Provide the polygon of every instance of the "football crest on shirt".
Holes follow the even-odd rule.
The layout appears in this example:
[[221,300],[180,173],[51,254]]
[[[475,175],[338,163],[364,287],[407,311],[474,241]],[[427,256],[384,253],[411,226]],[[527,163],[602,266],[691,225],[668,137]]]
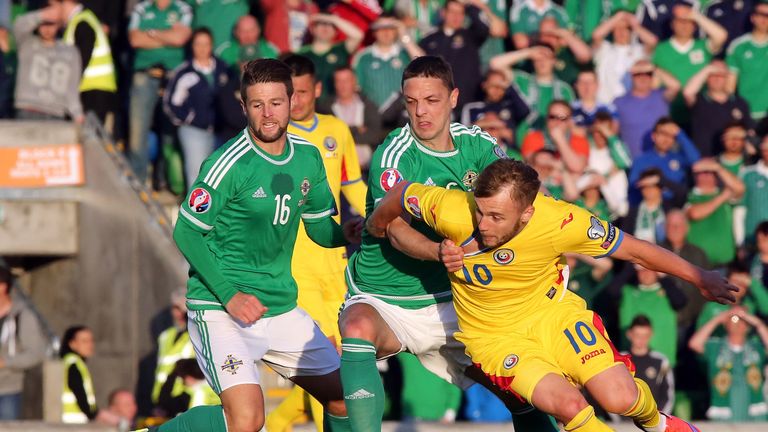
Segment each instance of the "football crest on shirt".
[[199,214],[207,212],[209,210],[211,203],[211,197],[208,191],[202,188],[198,187],[191,192],[189,198],[188,204],[191,210]]
[[506,265],[510,263],[514,260],[515,255],[513,251],[509,249],[503,248],[505,249],[499,249],[493,253],[493,257],[494,261],[501,265]]
[[388,191],[403,179],[402,176],[398,170],[394,168],[389,168],[382,173],[380,177],[380,186],[385,192]]
[[514,367],[519,361],[519,357],[518,356],[514,354],[510,354],[504,358],[503,365],[504,369],[510,369]]
[[462,182],[466,189],[470,191],[473,189],[475,181],[476,181],[478,175],[477,172],[476,172],[472,170],[468,170],[465,174],[462,179]]
[[589,239],[595,240],[603,238],[606,234],[605,228],[602,224],[599,219],[594,216],[590,216],[590,227],[588,228],[587,235]]
[[306,198],[311,188],[311,184],[306,176],[302,181],[300,185],[300,191],[302,195],[302,199],[297,203],[299,207],[305,204],[306,202]]
[[326,136],[323,141],[323,145],[327,151],[335,151],[337,147],[337,143],[335,139],[330,136]]
[[228,354],[224,362],[221,366],[222,371],[230,373],[232,375],[236,374],[239,367],[243,365],[243,361],[237,358],[230,354]]
[[406,198],[406,202],[410,210],[417,218],[421,218],[422,216],[419,200],[417,196],[411,195]]

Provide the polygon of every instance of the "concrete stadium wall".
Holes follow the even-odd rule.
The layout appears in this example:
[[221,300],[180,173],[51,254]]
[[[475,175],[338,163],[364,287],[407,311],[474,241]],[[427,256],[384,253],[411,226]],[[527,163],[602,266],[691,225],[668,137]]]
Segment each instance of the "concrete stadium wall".
[[54,202],[74,202],[77,206],[77,253],[71,256],[28,257],[22,260],[29,273],[24,284],[37,307],[59,337],[71,325],[84,324],[93,329],[96,337],[96,354],[90,363],[99,405],[104,406],[108,393],[119,386],[133,389],[140,380],[137,366],[143,359],[145,367],[151,363],[155,339],[160,330],[171,323],[166,311],[170,293],[186,281],[186,262],[173,244],[167,222],[148,211],[145,198],[132,189],[130,173],[93,133],[79,137],[76,129],[69,123],[0,122],[0,146],[67,144],[80,141],[83,147],[86,185],[82,187],[64,187],[29,189],[0,189],[0,201],[21,203],[33,201]]

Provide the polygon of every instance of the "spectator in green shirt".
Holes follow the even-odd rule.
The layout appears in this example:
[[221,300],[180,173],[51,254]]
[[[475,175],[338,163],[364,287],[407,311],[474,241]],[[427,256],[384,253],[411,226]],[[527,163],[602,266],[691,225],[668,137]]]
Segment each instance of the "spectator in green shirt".
[[234,38],[218,46],[215,51],[216,56],[223,60],[227,65],[239,72],[239,64],[260,58],[277,58],[279,54],[278,48],[265,39],[261,37],[261,28],[256,18],[250,15],[244,15],[238,19],[234,31]]
[[559,27],[567,27],[570,25],[568,16],[565,10],[550,0],[520,0],[515,1],[510,11],[510,29],[514,46],[519,50],[532,46],[532,36],[538,31],[541,20],[546,17],[553,17],[557,20]]
[[204,27],[210,29],[213,37],[214,51],[218,51],[222,44],[229,42],[231,38],[233,29],[239,18],[247,14],[249,10],[249,1],[245,0],[187,0],[193,8],[194,19],[193,20],[193,28],[196,29]]
[[[688,236],[688,241],[704,250],[710,263],[714,267],[722,267],[734,259],[736,252],[736,245],[733,232],[732,202],[739,199],[744,194],[744,185],[739,178],[727,170],[714,159],[707,158],[700,160],[693,165],[692,170],[694,174],[694,187],[689,195],[686,210],[687,215],[690,220],[690,230]],[[721,190],[718,186],[718,181],[722,182],[724,186]]]
[[[351,54],[356,51],[363,39],[364,35],[360,29],[350,22],[333,15],[319,13],[310,17],[310,32],[312,36],[312,43],[299,49],[298,53],[311,59],[316,67],[316,79],[322,83],[322,94],[326,97],[333,93],[333,73],[337,67],[349,64]],[[346,38],[343,42],[335,43],[338,30],[345,34]]]
[[733,40],[728,49],[726,59],[727,64],[735,74],[730,84],[731,88],[737,88],[740,95],[747,100],[750,106],[753,118],[757,121],[765,116],[768,109],[768,94],[765,90],[765,84],[768,80],[768,2],[763,1],[756,4],[750,19],[754,27],[752,32],[744,35]]

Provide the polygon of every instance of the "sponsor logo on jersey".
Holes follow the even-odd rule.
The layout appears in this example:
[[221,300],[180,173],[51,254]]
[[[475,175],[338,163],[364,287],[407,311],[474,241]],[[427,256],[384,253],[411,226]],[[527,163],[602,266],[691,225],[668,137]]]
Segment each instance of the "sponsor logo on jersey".
[[364,389],[360,389],[355,392],[349,395],[345,395],[344,398],[348,400],[351,400],[366,399],[375,397],[375,394],[371,393]]
[[602,248],[607,250],[609,248],[613,241],[616,235],[616,229],[613,225],[609,223],[608,228],[608,234],[605,240],[601,245],[601,249]]
[[590,226],[587,231],[587,237],[593,240],[602,239],[606,235],[606,231],[600,220],[594,216],[590,216]]
[[199,214],[207,212],[209,210],[211,203],[211,197],[209,192],[202,188],[198,187],[191,192],[189,198],[188,204],[191,210]]
[[380,177],[380,186],[384,191],[388,191],[398,183],[403,180],[402,176],[398,170],[393,168],[389,168],[382,173]]
[[417,218],[421,219],[422,215],[421,211],[420,206],[419,200],[417,196],[411,195],[406,198],[406,202],[410,210]]
[[553,299],[557,292],[557,290],[555,287],[551,287],[547,292],[546,295],[550,300]]
[[655,379],[658,374],[658,372],[656,368],[652,366],[649,366],[649,367],[645,369],[645,376],[649,378],[650,379]]
[[502,150],[500,146],[496,145],[492,148],[494,153],[499,159],[509,159],[509,156]]
[[465,174],[462,179],[462,182],[466,189],[470,191],[473,189],[475,181],[476,181],[478,175],[477,172],[476,172],[472,170],[468,170]]
[[502,265],[506,265],[510,263],[514,260],[515,255],[513,251],[509,249],[499,249],[493,253],[493,258],[498,264]]
[[566,225],[573,221],[573,214],[571,213],[569,213],[568,217],[563,219],[560,229],[562,230]]
[[510,369],[514,367],[519,361],[519,357],[518,356],[514,354],[509,354],[511,355],[506,356],[503,362],[503,367],[506,369]]
[[252,198],[266,198],[267,196],[263,188],[263,187],[260,186],[252,195]]
[[239,367],[243,365],[243,361],[238,359],[229,353],[226,358],[225,362],[221,366],[221,370],[229,373],[232,375],[236,374]]
[[584,364],[591,359],[598,356],[606,353],[607,352],[603,349],[597,349],[599,350],[594,350],[588,353],[581,357],[581,364]]
[[337,142],[336,141],[333,137],[329,136],[324,138],[323,142],[323,146],[324,146],[326,150],[331,151],[331,152],[336,150],[337,146]]

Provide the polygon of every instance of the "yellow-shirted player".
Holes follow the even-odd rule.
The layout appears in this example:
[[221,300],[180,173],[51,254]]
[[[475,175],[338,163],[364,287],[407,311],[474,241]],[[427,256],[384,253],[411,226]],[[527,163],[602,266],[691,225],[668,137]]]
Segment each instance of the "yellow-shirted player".
[[574,252],[598,257],[608,255],[638,263],[647,268],[675,275],[696,285],[706,298],[723,302],[735,300],[730,292],[736,290],[716,272],[708,272],[657,246],[634,238],[579,207],[538,193],[540,182],[535,171],[524,163],[507,159],[493,162],[478,177],[474,193],[415,184],[401,184],[392,189],[369,218],[367,228],[372,235],[383,236],[388,223],[405,211],[422,220],[439,234],[464,248],[463,269],[450,275],[460,331],[455,337],[465,344],[469,356],[497,386],[520,395],[539,409],[552,415],[565,424],[565,431],[611,431],[596,416],[574,384],[585,387],[606,411],[631,417],[645,431],[699,431],[695,427],[675,417],[659,413],[647,384],[633,377],[634,367],[628,357],[621,356],[613,346],[598,316],[587,309],[584,300],[567,290],[568,270],[563,253]]
[[[364,215],[367,188],[362,178],[354,141],[348,126],[335,116],[315,113],[315,103],[322,90],[322,84],[316,80],[314,66],[308,58],[298,55],[285,57],[284,61],[293,71],[293,84],[294,88],[288,132],[298,135],[316,146],[322,155],[329,186],[337,204],[342,192],[350,204],[359,214]],[[347,263],[345,248],[330,249],[319,247],[307,235],[302,224],[299,229],[292,258],[292,274],[298,285],[298,306],[307,312],[318,324],[323,333],[337,346],[341,339],[338,327],[338,313],[347,290],[343,272]],[[305,398],[309,398],[312,413],[317,429],[322,432],[323,406],[298,386],[294,386],[289,395],[266,419],[266,427],[269,432],[282,432],[290,429],[291,424],[305,415]],[[337,223],[341,215],[336,215]]]

